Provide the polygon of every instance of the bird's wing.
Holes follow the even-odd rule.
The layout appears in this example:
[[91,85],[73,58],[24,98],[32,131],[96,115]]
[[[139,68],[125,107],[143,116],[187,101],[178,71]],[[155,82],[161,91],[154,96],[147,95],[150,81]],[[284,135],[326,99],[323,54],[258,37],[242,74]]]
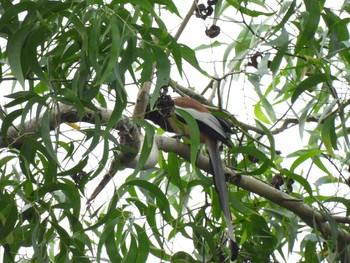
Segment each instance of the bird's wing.
[[[192,115],[195,120],[196,120],[200,129],[200,130],[213,137],[227,144],[228,140],[229,140],[227,134],[221,124],[215,116],[208,112],[201,112],[191,108],[185,108],[177,106],[176,105],[175,109],[178,108],[186,111]],[[177,113],[177,117],[182,121],[183,121],[182,117],[178,114]]]

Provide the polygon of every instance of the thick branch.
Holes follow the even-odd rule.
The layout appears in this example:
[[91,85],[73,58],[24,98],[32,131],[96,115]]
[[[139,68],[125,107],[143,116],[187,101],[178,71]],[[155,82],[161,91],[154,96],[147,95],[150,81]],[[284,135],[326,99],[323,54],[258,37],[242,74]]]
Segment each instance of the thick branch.
[[[99,108],[97,112],[86,108],[84,110],[84,115],[82,119],[80,119],[77,111],[74,106],[62,104],[58,104],[57,108],[53,110],[50,119],[50,129],[53,130],[57,128],[61,124],[66,122],[70,123],[83,122],[95,124],[96,118],[96,114],[98,114],[102,125],[106,125],[108,122],[112,114],[112,110],[103,108]],[[32,119],[23,123],[21,127],[12,126],[8,129],[6,138],[0,136],[0,148],[10,147],[15,148],[20,148],[22,144],[21,137],[26,136],[30,136],[39,131],[43,120],[41,116],[38,118]],[[122,132],[124,136],[128,138],[126,141],[128,147],[136,149],[133,152],[125,153],[121,156],[121,163],[127,165],[127,163],[136,157],[140,143],[140,133],[135,124],[130,119],[123,115],[116,124],[114,128]]]
[[[20,148],[22,143],[20,139],[24,136],[29,136],[39,131],[40,131],[42,121],[43,121],[42,117],[38,117],[25,122],[21,125],[15,126],[10,126],[6,134],[6,138],[0,136],[0,148],[10,147],[15,148]],[[58,104],[58,107],[52,111],[50,118],[50,127],[52,131],[61,124],[65,122],[75,123],[76,122],[82,121],[93,124],[95,123],[95,114],[92,110],[86,109],[85,111],[85,115],[82,120],[80,120],[77,111],[74,106],[71,106],[63,104]],[[111,111],[106,109],[100,108],[99,114],[102,125],[105,125],[108,121],[111,115]]]

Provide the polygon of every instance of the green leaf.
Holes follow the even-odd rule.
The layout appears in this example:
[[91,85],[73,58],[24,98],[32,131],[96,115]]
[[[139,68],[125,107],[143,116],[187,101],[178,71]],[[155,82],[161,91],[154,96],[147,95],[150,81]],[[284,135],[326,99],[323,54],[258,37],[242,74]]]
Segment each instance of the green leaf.
[[235,192],[229,191],[229,194],[230,206],[233,210],[234,211],[238,212],[244,216],[248,216],[252,214],[252,213],[256,213],[256,211],[252,209],[245,205],[244,201],[241,201],[245,199],[246,195],[246,193],[241,192],[243,191]]
[[267,124],[270,124],[270,120],[267,117],[263,111],[261,107],[261,105],[262,104],[259,103],[255,104],[254,109],[254,113],[258,120],[259,120]]
[[264,133],[267,137],[269,141],[270,146],[270,150],[271,160],[274,160],[275,158],[276,153],[275,150],[275,144],[274,137],[270,130],[261,123],[262,122],[257,121],[258,126],[264,131]]
[[[5,141],[6,137],[7,139],[7,133],[9,128],[12,127],[13,127],[14,123],[15,120],[22,115],[22,109],[20,109],[18,110],[12,111],[11,113],[7,114],[3,120],[2,119],[1,131],[1,135]],[[13,137],[12,139],[14,139]]]
[[105,136],[109,133],[110,129],[114,128],[119,120],[121,116],[124,109],[125,109],[127,102],[127,98],[124,96],[127,94],[122,94],[122,96],[116,96],[116,101],[111,116],[110,116],[104,132],[104,136]]
[[55,94],[57,100],[67,105],[72,105],[77,112],[78,116],[81,121],[85,115],[85,108],[82,102],[79,98],[75,92],[70,89],[66,88],[61,88],[63,89],[59,89]]
[[307,104],[307,105],[302,108],[302,111],[299,117],[299,132],[300,138],[303,138],[303,135],[305,131],[305,124],[307,123],[307,119],[309,116],[309,110],[314,108],[315,102],[316,101],[315,98],[312,98]]
[[40,45],[44,46],[44,44],[48,37],[50,31],[49,30],[46,26],[40,26],[40,27],[33,29],[27,39],[25,47],[25,55],[26,63],[29,67],[39,78],[42,81],[47,85],[49,86],[50,85],[49,81],[47,77],[44,73],[40,64],[38,60],[38,54],[37,47]]
[[122,222],[121,219],[117,218],[110,221],[105,225],[104,229],[100,235],[99,238],[97,253],[97,262],[100,262],[101,252],[104,244],[108,255],[111,259],[118,260],[114,262],[122,262],[121,257],[118,252],[117,247],[118,247],[116,243],[115,236],[115,230],[114,232],[115,227],[118,223]]
[[49,86],[43,82],[41,80],[40,82],[36,84],[34,88],[34,92],[37,94],[46,94],[44,93],[48,92],[49,88]]
[[154,206],[149,206],[149,208],[147,216],[147,223],[149,224],[151,232],[161,248],[163,248],[164,245],[162,239],[162,234],[159,232],[157,222],[158,212],[156,207]]
[[286,54],[287,50],[288,50],[288,46],[289,42],[287,42],[279,47],[276,55],[273,59],[270,65],[270,69],[272,72],[274,76],[276,76],[278,72],[280,65],[282,61],[282,60]]
[[350,210],[350,201],[349,199],[337,196],[331,196],[333,197],[328,197],[324,200],[323,201],[324,203],[328,203],[330,202],[335,203],[339,203],[343,204],[346,208],[346,216],[349,216]]
[[[170,80],[170,62],[167,55],[164,52],[164,50],[156,46],[152,46],[152,52],[153,50],[155,61],[156,59],[157,78],[155,87],[154,94],[159,94],[161,88],[168,85]],[[154,105],[155,101],[157,98],[156,96],[152,96],[150,102],[151,105]]]
[[331,176],[332,171],[327,167],[326,166],[323,160],[323,159],[320,158],[320,156],[315,156],[313,160],[314,164],[316,164],[316,166],[326,174],[329,176]]
[[153,68],[152,52],[146,48],[142,49],[137,48],[134,52],[135,52],[138,57],[143,60],[143,61],[139,68],[142,68],[141,76],[142,77],[136,80],[140,83],[143,83],[150,80],[152,78]]
[[[61,15],[66,17],[70,23],[71,23],[74,25],[74,29],[79,33],[81,42],[79,42],[83,45],[83,49],[84,51],[88,50],[88,37],[84,23],[81,21],[80,16],[76,16],[78,15],[73,11],[64,11],[59,13],[61,14]],[[77,6],[76,11],[79,11],[79,7],[78,8]],[[84,5],[84,3],[81,4]]]
[[328,153],[332,156],[334,156],[334,154],[333,149],[338,150],[337,143],[337,136],[335,128],[335,120],[336,116],[334,113],[333,115],[328,117],[324,122],[322,126],[322,141],[324,144]]
[[144,138],[143,143],[139,157],[139,159],[133,173],[135,174],[135,175],[141,171],[148,159],[152,149],[154,141],[154,130],[153,125],[144,120],[134,119],[134,123],[140,126],[144,127],[146,132]]
[[[39,240],[41,235],[41,233],[45,231],[45,225],[43,224],[41,224],[37,221],[35,224],[35,225],[32,230],[31,236],[32,244],[32,248],[34,252],[33,258],[34,257],[40,263],[44,263],[46,262],[43,257],[41,252],[41,248],[46,249],[46,244],[40,244],[35,240]],[[60,255],[64,256],[66,254],[65,247],[66,246],[62,246],[61,248]],[[60,228],[57,224],[53,225],[58,227],[54,229]]]
[[[53,225],[58,234],[59,234],[61,243],[62,243],[67,247],[69,247],[71,243],[71,239],[70,236],[64,227],[59,224],[60,223],[56,221],[56,218],[49,222]],[[61,246],[61,251],[59,252],[63,252]]]
[[[118,196],[114,193],[112,198],[110,201],[107,213],[104,213],[100,215],[98,219],[99,219],[96,223],[91,225],[84,229],[85,233],[86,232],[90,230],[94,230],[98,229],[98,227],[102,226],[114,219],[123,217],[123,216],[122,212],[118,209],[116,209],[117,203],[119,200],[119,196]],[[97,214],[97,212],[96,212],[92,215],[96,216]]]
[[307,12],[305,20],[303,27],[304,30],[301,31],[296,44],[295,49],[295,54],[298,54],[303,47],[312,39],[313,39],[319,23],[321,14],[321,10],[320,1],[316,0],[304,0],[305,5],[307,10]]
[[174,13],[178,16],[181,17],[181,16],[177,8],[175,3],[171,0],[162,0],[158,2],[163,5],[164,5],[166,9],[167,9],[173,13]]
[[292,95],[291,102],[294,103],[302,93],[319,84],[330,80],[336,80],[337,78],[331,75],[331,76],[321,73],[317,74],[314,74],[310,76],[306,79],[299,83],[299,84],[295,89]]
[[338,41],[345,41],[349,40],[349,32],[347,26],[350,22],[350,18],[344,18],[346,19],[341,19],[341,20],[336,22],[334,25],[334,31],[336,32]]
[[187,253],[183,251],[179,251],[174,254],[171,259],[171,263],[197,263],[197,262],[192,256]]
[[194,50],[183,44],[180,44],[182,59],[183,59],[205,76],[209,77],[209,74],[201,68],[196,57],[196,52],[195,54]]
[[178,155],[175,154],[171,152],[169,152],[168,155],[168,167],[170,179],[172,183],[176,186],[177,186],[183,193],[184,189],[182,185],[182,182],[179,170],[179,166],[180,167]]
[[51,138],[51,130],[50,126],[51,118],[51,114],[49,110],[47,110],[42,117],[40,127],[42,139],[48,154],[49,154],[52,159],[52,161],[57,162],[58,162],[56,154],[54,149],[53,146]]
[[112,71],[118,63],[117,63],[119,55],[120,55],[120,51],[122,43],[122,37],[119,30],[118,26],[118,22],[115,16],[113,16],[112,15],[110,24],[111,28],[110,33],[111,38],[110,51],[108,57],[108,58],[104,63],[104,64],[101,76],[95,86],[98,86],[105,83],[105,80],[108,78]]
[[[192,50],[192,49],[189,50],[193,51],[193,50],[197,52],[198,51],[204,50],[207,49],[211,49],[217,47],[226,46],[226,44],[222,42],[220,42],[216,40],[215,41],[209,44],[202,44]],[[188,48],[187,45],[186,47]]]
[[260,175],[264,173],[269,167],[274,166],[273,164],[267,156],[262,152],[254,147],[244,146],[240,147],[235,147],[232,149],[232,153],[235,154],[242,154],[254,157],[260,160],[258,161],[263,163],[262,164],[261,166],[255,170],[251,171],[246,171],[242,172],[242,174],[251,175]]
[[[30,114],[32,121],[38,121],[40,120],[41,110],[45,105],[46,107],[46,102],[45,98],[37,95],[30,97],[27,102],[23,108],[21,119],[21,123],[20,124],[19,129],[21,132],[23,131],[25,122],[28,120],[28,114]],[[35,116],[33,110],[35,107],[36,105],[36,109],[37,113]]]
[[98,48],[96,48],[99,44],[99,42],[101,39],[102,18],[98,15],[91,26],[91,31],[88,35],[88,59],[90,63],[96,72],[96,76],[101,76],[101,70],[100,66],[98,62]]
[[278,47],[283,47],[289,43],[289,35],[285,28],[283,27],[280,35],[276,38],[264,44],[264,45]]
[[155,28],[151,27],[153,28],[147,28],[146,31],[152,34],[156,37],[158,41],[158,45],[162,47],[164,49],[168,49],[171,53],[178,69],[180,75],[182,75],[182,50],[183,50],[180,45],[179,45],[171,34],[169,34],[167,30],[159,28]]
[[134,226],[136,228],[137,234],[137,238],[138,246],[136,255],[137,257],[135,262],[147,262],[147,260],[150,250],[150,241],[147,234],[146,227],[147,226],[141,227],[135,223]]
[[239,4],[243,1],[233,0],[227,0],[227,2],[233,6],[233,7],[241,12],[246,15],[250,17],[267,16],[271,16],[275,14],[276,13],[270,13],[258,11],[252,10],[242,6],[242,5]]
[[36,195],[38,198],[42,198],[47,194],[57,191],[62,191],[66,197],[66,201],[74,205],[71,207],[76,207],[77,209],[78,210],[73,213],[75,215],[79,215],[80,205],[81,201],[78,190],[72,181],[65,180],[65,182],[63,183],[56,183],[58,182],[52,183],[48,183],[44,185],[40,188],[35,191]]
[[[1,14],[0,21],[0,32],[2,32],[3,28],[12,22],[13,22],[14,18],[16,18],[17,25],[18,23],[18,19],[17,19],[19,14],[25,11],[29,11],[35,9],[36,5],[36,2],[26,1],[9,6],[6,10],[5,8],[5,12]],[[29,26],[31,25],[22,25],[25,27]]]
[[0,159],[0,168],[5,165],[13,159],[17,157],[9,155],[7,156],[5,156]]
[[217,259],[216,247],[214,241],[213,236],[205,227],[199,226],[193,223],[189,223],[184,225],[185,227],[188,226],[192,228],[194,232],[198,233],[199,235],[199,236],[203,237],[206,243],[208,244],[211,254],[214,258],[214,262],[218,262]]
[[262,106],[265,111],[268,115],[268,116],[272,121],[276,121],[276,116],[274,110],[274,109],[267,98],[268,95],[271,90],[272,89],[267,89],[264,94],[261,92],[260,85],[260,80],[256,74],[253,74],[247,78],[253,84],[256,94],[259,96],[260,100],[255,106],[254,111],[258,119],[269,124],[269,121],[267,117],[263,112],[261,106]]
[[161,211],[163,216],[167,221],[171,220],[172,217],[170,211],[170,206],[167,198],[161,190],[155,185],[146,181],[134,179],[125,183],[118,189],[119,194],[120,198],[130,186],[136,186],[143,189],[147,190],[152,193],[155,197],[157,202],[157,205]]
[[82,171],[87,166],[88,162],[88,158],[86,157],[81,160],[79,160],[78,164],[69,169],[66,170],[58,174],[58,176],[71,176]]
[[310,196],[313,196],[312,191],[312,189],[308,181],[303,177],[290,171],[282,170],[280,170],[281,173],[286,175],[290,178],[291,178],[297,182],[304,187],[304,188]]
[[35,100],[35,98],[39,101],[40,101],[39,96],[33,92],[29,91],[23,91],[21,92],[17,92],[7,96],[6,97],[10,98],[14,98],[14,100],[12,100],[4,106],[6,107],[4,108],[8,108],[19,105],[28,101],[33,100],[31,99]]
[[9,63],[12,72],[15,78],[18,80],[22,87],[24,87],[24,81],[26,72],[24,72],[24,68],[23,65],[24,61],[22,61],[22,54],[24,53],[24,49],[23,48],[28,36],[33,28],[33,25],[28,24],[21,27],[17,30],[9,40],[7,47],[7,51]]
[[[290,17],[295,14],[296,10],[296,0],[292,0],[294,1],[283,1],[281,9],[280,9],[282,14],[288,7],[288,9],[285,15],[282,19],[281,22],[276,25],[273,29],[274,29],[273,33],[270,34],[273,35],[277,32],[282,28],[284,28],[285,24],[289,21]],[[279,15],[281,15],[280,13]]]
[[151,4],[150,1],[146,1],[132,0],[118,0],[118,4],[131,4],[135,6],[139,6],[143,9],[149,13],[154,17],[158,17],[155,11],[155,10]]
[[0,230],[1,228],[0,235],[0,241],[7,237],[9,235],[14,232],[14,226],[16,225],[18,214],[17,206],[13,199],[12,199],[6,194],[4,194],[0,192]]
[[314,234],[310,234],[306,235],[301,244],[301,249],[303,249],[304,253],[305,262],[312,263],[318,263],[320,262],[317,255],[316,248],[316,242],[315,237],[312,237],[312,240],[310,240],[310,236],[314,236]]
[[138,261],[136,261],[137,257],[137,253],[134,253],[138,250],[137,245],[136,239],[134,235],[131,235],[130,238],[130,242],[129,249],[128,249],[126,257],[124,257],[125,262],[128,263],[133,263]]
[[306,161],[306,160],[315,158],[325,152],[323,150],[311,149],[312,150],[307,150],[305,153],[300,155],[293,163],[290,168],[290,171],[293,172],[294,172],[297,167]]
[[331,231],[332,244],[337,244],[337,240],[339,232],[338,225],[338,224],[335,219],[332,215],[326,212],[320,211],[323,216],[329,224]]
[[[190,135],[191,147],[190,158],[192,167],[194,168],[196,167],[196,163],[198,152],[198,151],[200,144],[200,135],[198,126],[197,122],[193,116],[188,112],[184,109],[178,109],[177,107],[176,112],[183,118],[187,124],[190,130]],[[175,116],[172,118],[176,118]]]
[[349,32],[347,26],[350,20],[349,18],[346,18],[342,19],[338,16],[329,8],[324,8],[324,12],[325,11],[322,15],[331,33],[335,34],[337,41],[341,42],[349,40]]

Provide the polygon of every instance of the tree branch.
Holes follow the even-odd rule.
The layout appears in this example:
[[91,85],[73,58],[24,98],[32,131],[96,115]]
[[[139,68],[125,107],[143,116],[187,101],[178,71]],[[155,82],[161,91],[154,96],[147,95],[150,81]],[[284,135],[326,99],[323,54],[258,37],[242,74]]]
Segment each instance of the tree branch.
[[[252,177],[239,175],[228,167],[224,167],[225,174],[227,175],[227,181],[243,189],[256,194],[269,200],[285,208],[299,216],[306,224],[317,231],[320,231],[325,238],[330,238],[332,234],[331,226],[320,212],[316,211],[313,207],[309,207],[300,200],[278,190],[271,186]],[[190,162],[190,146],[183,143],[175,139],[163,136],[155,136],[155,142],[153,146],[151,154],[143,169],[154,167],[158,160],[158,150],[169,152],[173,152]],[[40,130],[40,118],[25,122],[22,128],[17,130],[16,127],[9,127],[6,139],[0,136],[0,148],[9,147],[14,147],[19,148],[21,144],[21,136],[30,136]],[[55,111],[55,115],[51,117],[50,128],[54,129],[63,122],[76,122],[83,121],[94,125],[96,112],[89,109],[85,109],[85,115],[82,120],[79,120],[78,114],[74,107],[62,104],[59,104],[59,111]],[[347,245],[350,244],[350,237],[349,233],[338,227],[338,238],[339,252]],[[210,173],[211,169],[209,159],[200,153],[197,157],[196,164],[198,168]],[[131,121],[123,114],[121,118],[114,127],[119,130],[129,129]],[[106,124],[112,114],[111,110],[100,108],[98,112],[102,124]],[[132,159],[124,162],[123,166],[133,168],[136,166],[139,154]],[[337,217],[333,217],[334,221],[347,223],[350,221]],[[115,173],[117,168],[113,165],[111,165],[109,173]],[[94,195],[88,199],[91,201],[94,197]],[[134,130],[139,131],[136,127]],[[61,121],[58,124],[57,120]]]
[[194,0],[191,7],[190,8],[179,28],[174,37],[174,39],[178,40],[189,21],[195,11],[197,7],[197,4],[198,0]]
[[[321,213],[303,203],[301,199],[297,199],[273,187],[250,176],[241,176],[229,168],[228,167],[224,167],[225,174],[228,175],[228,182],[252,193],[254,193],[271,201],[292,212],[298,216],[309,226],[317,231],[321,232],[325,239],[331,238],[332,234],[332,228],[329,222],[325,219]],[[166,152],[174,152],[190,163],[190,146],[182,143],[172,138],[164,137],[156,137],[158,148]],[[339,253],[342,253],[345,247],[350,244],[350,234],[344,230],[338,227],[338,246]],[[209,158],[199,154],[197,158],[196,166],[201,169],[209,173],[211,172]],[[337,221],[339,217],[336,218],[332,217]]]

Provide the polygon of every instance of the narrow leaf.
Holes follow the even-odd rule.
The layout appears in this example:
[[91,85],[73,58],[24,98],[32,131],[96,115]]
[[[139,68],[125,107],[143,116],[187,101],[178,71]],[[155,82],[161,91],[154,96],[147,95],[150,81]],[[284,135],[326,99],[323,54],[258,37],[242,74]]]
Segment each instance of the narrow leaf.
[[322,127],[322,141],[324,144],[328,153],[332,156],[334,155],[333,149],[337,150],[338,149],[337,144],[337,137],[335,129],[335,121],[336,115],[332,115],[325,120]]
[[275,77],[278,71],[283,58],[284,58],[285,55],[288,48],[288,43],[290,42],[288,42],[281,46],[280,46],[276,55],[272,61],[270,66],[270,70],[271,70]]
[[304,30],[300,32],[300,36],[296,44],[295,50],[295,54],[299,53],[300,50],[312,39],[313,39],[319,23],[321,14],[320,8],[320,1],[316,0],[305,0],[305,5],[307,9],[308,15],[305,20],[304,27],[303,25]]
[[196,225],[194,223],[190,223],[184,226],[188,226],[192,228],[194,232],[198,233],[201,237],[203,237],[206,243],[208,244],[211,254],[214,258],[214,262],[217,262],[217,257],[216,248],[212,234],[204,227]]
[[127,190],[129,186],[136,186],[143,189],[150,191],[156,198],[158,207],[162,212],[163,215],[166,220],[170,220],[172,217],[170,211],[170,206],[167,198],[163,192],[155,185],[146,181],[142,180],[137,180],[137,179],[124,183],[118,190],[120,198],[125,192],[125,190]]
[[138,249],[137,250],[137,258],[135,262],[147,262],[147,260],[150,250],[150,241],[147,233],[149,233],[145,230],[146,228],[147,227],[143,227],[143,228],[138,225],[135,224],[134,227],[136,228],[137,234]]
[[[153,93],[155,94],[159,94],[161,88],[168,85],[170,80],[170,62],[167,55],[164,52],[164,50],[156,46],[152,46],[152,50],[156,61],[157,77],[155,89]],[[156,96],[152,96],[150,101],[151,105],[154,105],[155,101],[157,98]]]
[[24,86],[24,80],[26,72],[23,72],[22,63],[22,58],[21,56],[23,49],[24,44],[27,38],[33,27],[32,25],[23,25],[25,26],[19,28],[13,35],[9,40],[7,47],[7,51],[9,63],[11,68],[11,70],[14,76],[19,82],[22,86],[23,88]]
[[39,45],[43,45],[47,38],[50,31],[44,26],[42,26],[32,31],[30,35],[28,37],[25,48],[25,55],[26,63],[29,67],[39,78],[42,81],[47,85],[49,86],[49,82],[47,77],[44,73],[40,64],[38,60],[38,53],[37,48]]
[[270,150],[271,160],[274,160],[276,154],[275,149],[275,144],[274,137],[270,130],[261,123],[262,122],[257,121],[258,127],[259,125],[262,130],[263,128],[264,133],[267,137],[269,141],[270,146]]
[[51,116],[50,115],[49,111],[46,111],[43,116],[41,122],[40,126],[41,130],[41,134],[43,141],[43,142],[48,153],[52,159],[53,161],[57,162],[57,157],[54,149],[53,146],[51,138],[50,119]]
[[153,125],[150,124],[146,121],[142,120],[134,119],[134,123],[145,128],[146,133],[145,134],[138,162],[135,168],[133,173],[136,174],[141,171],[148,159],[151,152],[153,146],[154,136],[154,130]]
[[112,42],[111,42],[109,55],[108,56],[108,60],[106,60],[102,74],[96,86],[98,86],[104,83],[107,78],[108,78],[118,61],[119,53],[120,55],[121,41],[122,37],[121,36],[118,28],[118,24],[116,19],[113,15],[110,23],[111,27],[110,34]]
[[180,176],[179,169],[180,165],[179,164],[178,155],[175,154],[171,152],[169,152],[168,155],[168,166],[170,178],[171,182],[176,186],[182,191],[184,191],[184,189],[182,185],[182,181]]
[[13,200],[7,195],[2,194],[4,193],[0,193],[0,197],[1,199],[0,203],[2,207],[0,210],[0,216],[1,220],[0,223],[1,225],[0,230],[1,228],[0,235],[0,240],[4,239],[6,237],[13,231],[14,231],[14,227],[17,221],[18,211],[17,212],[17,207]]
[[292,172],[294,172],[296,168],[307,160],[309,159],[313,159],[316,156],[318,156],[325,152],[323,150],[311,149],[312,150],[308,150],[304,153],[299,156],[293,163],[290,167],[289,170]]
[[184,109],[176,109],[176,112],[180,114],[180,116],[184,119],[188,126],[190,130],[190,135],[191,147],[190,158],[192,167],[195,168],[196,166],[196,161],[200,144],[200,135],[198,126],[197,122],[193,116],[188,112]]
[[254,109],[254,113],[258,120],[259,120],[267,124],[270,124],[270,122],[266,115],[265,114],[262,110],[260,103],[256,103],[258,104],[255,104]]
[[290,178],[291,178],[297,182],[304,187],[304,188],[310,196],[313,196],[312,191],[312,189],[308,181],[303,177],[299,175],[289,171],[283,170],[281,170],[281,174],[282,173],[286,175]]
[[295,89],[292,95],[291,102],[294,103],[301,94],[307,90],[321,83],[325,82],[329,80],[336,80],[337,78],[333,76],[331,76],[321,73],[317,74],[315,74],[310,76],[306,79],[301,82]]
[[183,59],[187,62],[193,67],[204,75],[209,77],[209,74],[201,68],[196,57],[194,50],[183,44],[180,45],[182,58]]

